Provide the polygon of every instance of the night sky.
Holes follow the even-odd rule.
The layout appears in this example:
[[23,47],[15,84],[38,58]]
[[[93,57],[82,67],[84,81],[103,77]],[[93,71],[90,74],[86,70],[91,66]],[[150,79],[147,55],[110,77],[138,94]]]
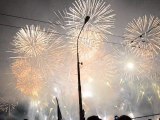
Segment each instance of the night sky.
[[[34,19],[46,21],[50,21],[55,22],[57,19],[54,13],[53,15],[54,10],[55,11],[61,11],[70,7],[74,1],[75,0],[0,0],[0,14],[2,13]],[[122,36],[128,23],[133,20],[133,18],[137,19],[140,16],[148,15],[146,16],[152,15],[160,18],[160,0],[103,0],[111,4],[111,7],[116,15],[115,25],[115,29],[111,30],[113,34]],[[13,59],[9,58],[15,56],[10,52],[9,51],[14,48],[11,44],[13,38],[18,31],[18,29],[14,28],[7,27],[0,25],[0,97],[6,98],[5,97],[9,98],[10,97],[14,99],[14,96],[18,93],[13,86],[16,84],[13,82],[15,78],[14,78],[10,67],[12,60]],[[0,15],[0,24],[4,24],[22,27],[24,27],[27,25],[39,25],[43,28],[49,29],[49,24],[45,24],[43,23],[26,20]],[[23,118],[27,118],[27,114],[28,110],[27,105],[29,104],[24,101],[20,102],[12,114],[14,114],[15,118],[15,120],[19,120]],[[117,37],[111,36],[109,36],[110,41],[120,43],[122,42],[122,39]],[[1,112],[0,113],[0,117],[5,116],[7,116],[7,113]],[[147,105],[146,109],[147,108],[151,107],[144,103],[142,105],[144,109]],[[5,120],[4,118],[0,118],[0,120]],[[145,109],[144,111],[142,110],[144,114],[145,114]],[[154,106],[156,107],[160,107],[160,106]],[[60,32],[63,34],[63,31]]]

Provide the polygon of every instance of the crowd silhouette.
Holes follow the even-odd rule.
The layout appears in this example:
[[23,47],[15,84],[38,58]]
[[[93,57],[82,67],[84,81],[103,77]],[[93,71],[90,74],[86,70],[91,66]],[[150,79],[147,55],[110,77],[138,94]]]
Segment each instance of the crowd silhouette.
[[[123,115],[119,117],[117,116],[116,115],[115,120],[132,120],[129,116]],[[89,117],[88,116],[87,120],[103,120],[101,119],[97,116],[94,115]],[[63,120],[61,116],[60,119],[58,115],[58,120]],[[29,119],[25,119],[23,120],[27,120]],[[151,120],[150,118],[149,120]]]

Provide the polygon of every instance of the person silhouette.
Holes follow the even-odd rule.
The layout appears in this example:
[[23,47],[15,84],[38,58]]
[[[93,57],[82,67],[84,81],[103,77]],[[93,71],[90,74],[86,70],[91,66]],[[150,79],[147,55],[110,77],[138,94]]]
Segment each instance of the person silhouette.
[[86,119],[88,120],[103,120],[101,119],[97,116],[91,116]]
[[118,120],[132,120],[129,116],[123,115],[119,117]]

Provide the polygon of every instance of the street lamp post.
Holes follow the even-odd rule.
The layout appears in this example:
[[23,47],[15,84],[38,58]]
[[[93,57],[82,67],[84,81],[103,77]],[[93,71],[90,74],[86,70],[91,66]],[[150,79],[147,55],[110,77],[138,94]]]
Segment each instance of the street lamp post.
[[86,23],[89,21],[90,17],[88,16],[86,16],[84,23],[81,29],[77,39],[77,65],[78,79],[78,88],[79,102],[79,114],[80,120],[85,120],[83,107],[82,104],[82,95],[81,88],[80,73],[80,69],[79,54],[79,48],[78,50],[79,46],[78,47],[79,43],[79,40],[78,42],[81,33]]

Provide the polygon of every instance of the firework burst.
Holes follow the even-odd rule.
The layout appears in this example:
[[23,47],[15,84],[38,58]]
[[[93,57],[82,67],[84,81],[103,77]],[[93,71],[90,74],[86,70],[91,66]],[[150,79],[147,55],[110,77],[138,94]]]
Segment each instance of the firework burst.
[[48,47],[44,53],[40,56],[35,59],[31,59],[31,63],[33,63],[33,65],[38,67],[42,72],[44,74],[49,75],[53,75],[56,71],[60,70],[60,69],[63,65],[64,56],[65,50],[65,46],[63,41],[62,40],[62,39],[55,35],[52,35],[52,39],[49,43]]
[[129,52],[125,51],[126,52],[119,52],[117,58],[118,56],[118,60],[120,61],[117,62],[119,66],[120,73],[123,77],[121,78],[128,80],[136,80],[141,78],[141,77],[146,75],[147,72],[149,74],[151,72],[152,68],[152,61],[148,59],[149,60],[145,59],[140,59]]
[[[81,55],[80,57],[82,60],[86,60],[93,57],[96,53],[97,52],[99,47],[100,47],[100,43],[99,39],[100,41],[100,36],[96,34],[98,33],[93,34],[93,32],[89,31],[85,32],[83,31],[81,35],[82,36],[86,36],[86,38],[80,38],[79,43],[79,51]],[[76,54],[77,46],[75,37],[74,39],[71,39],[70,43],[70,47],[73,54],[75,55]],[[77,35],[79,31],[75,31],[76,33]]]
[[[32,25],[33,26],[26,26],[26,28],[20,30],[17,34],[17,35],[13,41],[13,45],[15,48],[13,51],[13,52],[18,54],[21,58],[26,58],[33,68],[36,68],[40,70],[45,75],[48,77],[47,75],[52,74],[62,65],[63,53],[65,51],[64,46],[65,48],[64,43],[60,37],[58,35],[54,34],[54,31],[47,33],[44,28],[42,31],[39,26],[36,27]],[[24,68],[28,67],[22,63],[24,66]],[[20,72],[16,73],[14,73],[18,75],[19,73]],[[23,68],[17,68],[21,70]],[[25,71],[23,74],[27,74]],[[14,58],[19,58],[20,57],[17,57]],[[20,64],[19,62],[18,64]],[[22,65],[21,67],[23,67]]]
[[[116,69],[115,60],[113,56],[112,55],[108,55],[107,53],[107,55],[102,53],[102,50],[101,53],[98,52],[95,58],[90,61],[87,62],[82,65],[81,71],[81,75],[84,76],[88,76],[86,75],[93,76],[91,77],[95,80],[101,81],[101,82],[106,84],[109,87],[111,87],[111,83],[112,83],[116,73]],[[96,71],[99,70],[101,71]]]
[[[80,30],[84,23],[84,20],[86,16],[90,16],[90,19],[85,26],[81,34],[81,36],[83,36],[84,37],[79,39],[79,50],[81,54],[81,57],[88,58],[90,58],[100,46],[103,40],[106,38],[105,33],[107,33],[111,34],[111,32],[109,30],[114,27],[114,18],[115,14],[113,14],[113,10],[111,8],[110,10],[110,5],[106,5],[106,4],[103,0],[101,1],[95,0],[89,1],[91,0],[80,1],[82,0],[78,0],[73,3],[73,7],[70,7],[66,14],[66,27],[67,33],[68,35],[77,36],[80,31]],[[70,43],[70,47],[73,52],[73,55],[76,51],[76,41],[75,37],[70,37],[71,41],[68,43]]]
[[31,64],[30,66],[29,61],[28,63],[26,59],[18,59],[14,62],[13,62],[11,66],[13,74],[17,77],[15,78],[21,79],[27,76],[31,70]]
[[32,25],[33,26],[26,26],[26,27],[21,29],[14,38],[13,43],[12,43],[15,48],[13,51],[15,53],[17,53],[26,57],[36,57],[40,55],[47,49],[49,41],[50,41],[50,34],[46,33],[44,28],[42,31],[41,28],[38,26],[36,27]]
[[[122,91],[131,91],[131,93],[130,93],[133,99],[137,102],[139,102],[144,99],[147,99],[150,104],[151,102],[151,98],[152,98],[158,95],[158,93],[157,95],[158,87],[154,85],[156,84],[159,85],[157,78],[158,79],[157,73],[155,76],[155,62],[151,59],[147,58],[143,58],[143,59],[137,56],[136,56],[128,51],[122,52],[119,51],[117,56],[119,56],[117,59],[117,60],[119,71],[120,84]],[[129,99],[128,97],[127,99]],[[126,96],[126,93],[125,94]]]
[[38,97],[41,89],[42,89],[43,83],[44,85],[43,79],[39,70],[35,68],[34,68],[24,59],[17,59],[12,65],[12,70],[14,74],[17,81],[16,86],[16,88],[22,92],[23,94],[33,98],[36,97]]
[[[71,30],[75,31],[75,27],[79,29],[81,29],[82,25],[84,24],[84,20],[86,16],[90,16],[90,20],[88,21],[86,26],[86,30],[89,30],[94,31],[92,28],[94,28],[98,31],[95,32],[102,31],[106,33],[112,33],[108,30],[114,27],[114,18],[115,14],[113,14],[113,10],[109,8],[112,6],[106,4],[103,0],[102,1],[94,0],[93,1],[87,0],[84,1],[78,0],[72,5],[75,7],[70,7],[68,12],[67,13],[68,16],[67,17],[68,21],[65,22],[69,23],[66,25],[70,28],[72,28]],[[91,29],[90,28],[91,26]]]
[[147,16],[142,16],[144,17],[140,17],[136,20],[135,18],[133,21],[129,23],[126,29],[126,32],[124,33],[125,41],[124,41],[127,46],[132,52],[138,56],[149,57],[153,57],[153,56],[158,54],[160,49],[160,25],[160,19],[158,17],[150,16],[148,19]]
[[153,68],[152,69],[153,62],[152,60],[140,59],[137,58],[132,56],[133,57],[129,56],[125,56],[121,62],[121,64],[120,62],[122,70],[121,72],[123,71],[122,75],[123,74],[125,79],[134,80],[138,80],[142,78],[143,77],[149,77],[150,74]]

